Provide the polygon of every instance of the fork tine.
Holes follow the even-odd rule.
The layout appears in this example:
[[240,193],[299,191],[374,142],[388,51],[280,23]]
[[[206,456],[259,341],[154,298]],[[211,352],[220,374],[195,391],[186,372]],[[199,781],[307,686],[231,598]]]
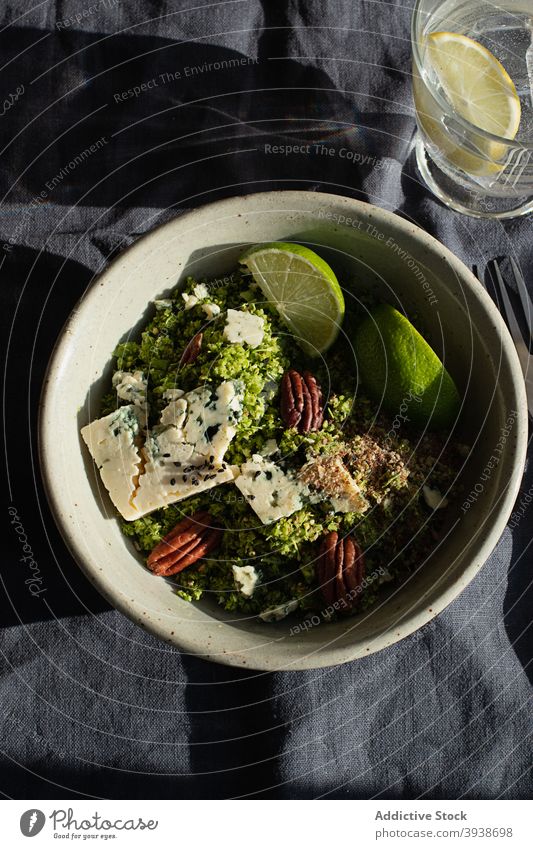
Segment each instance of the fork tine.
[[532,305],[523,276],[516,262],[513,257],[510,257],[510,262],[516,282],[519,295],[522,305],[530,337],[530,342],[533,336]]
[[495,272],[496,279],[503,303],[506,316],[512,335],[516,342],[517,339],[522,339],[522,334],[514,313],[499,266],[496,260],[494,260],[493,265]]
[[[533,355],[530,353],[529,348],[526,344],[514,313],[498,263],[494,259],[493,263],[495,274],[496,290],[499,289],[503,303],[503,311],[506,315],[509,327],[515,346],[520,364],[524,377],[528,410],[530,417],[533,418]],[[526,312],[529,316],[530,308],[529,304],[526,309]]]

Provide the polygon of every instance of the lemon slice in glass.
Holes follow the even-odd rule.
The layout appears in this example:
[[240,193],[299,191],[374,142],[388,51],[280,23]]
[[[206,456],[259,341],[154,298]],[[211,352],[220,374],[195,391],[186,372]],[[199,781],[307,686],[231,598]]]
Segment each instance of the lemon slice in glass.
[[[480,129],[506,139],[513,140],[518,132],[521,118],[521,105],[514,83],[503,66],[493,54],[481,44],[466,36],[451,32],[432,32],[427,39],[428,58],[437,76],[446,98],[459,116]],[[497,172],[504,166],[498,162],[505,154],[507,145],[477,137],[472,142],[479,148],[480,158],[464,150],[456,151],[454,157],[455,163],[469,172],[480,174]]]

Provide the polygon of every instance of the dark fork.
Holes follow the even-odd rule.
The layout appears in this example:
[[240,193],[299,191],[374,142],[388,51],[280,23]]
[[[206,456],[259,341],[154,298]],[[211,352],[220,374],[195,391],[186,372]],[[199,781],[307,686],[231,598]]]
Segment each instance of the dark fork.
[[533,418],[533,356],[530,352],[533,341],[533,327],[532,314],[533,306],[524,279],[518,266],[513,258],[509,257],[509,262],[517,288],[524,315],[529,339],[526,344],[513,307],[511,303],[499,264],[494,260],[495,279],[502,299],[504,310],[509,328],[518,354],[524,377],[529,415]]

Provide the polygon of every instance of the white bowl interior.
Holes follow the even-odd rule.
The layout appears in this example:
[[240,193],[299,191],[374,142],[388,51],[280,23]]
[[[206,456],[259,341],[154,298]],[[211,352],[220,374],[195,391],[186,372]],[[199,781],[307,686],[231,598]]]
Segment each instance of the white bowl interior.
[[[371,206],[338,196],[300,192],[273,192],[222,201],[180,217],[150,233],[116,259],[87,292],[67,324],[51,362],[45,386],[41,418],[41,453],[44,476],[55,516],[70,549],[90,579],[112,603],[146,629],[182,648],[220,662],[266,669],[314,667],[343,662],[383,648],[417,629],[444,608],[471,580],[498,539],[512,506],[523,464],[527,426],[520,373],[512,343],[496,309],[472,274],[439,243],[398,217]],[[109,383],[113,347],[147,321],[153,299],[164,295],[187,276],[221,276],[235,265],[244,245],[271,240],[288,240],[309,243],[332,264],[341,283],[354,293],[375,290],[385,299],[421,317],[428,340],[441,355],[465,397],[461,436],[475,447],[462,481],[466,499],[499,442],[510,414],[514,421],[499,453],[499,462],[466,512],[457,504],[446,541],[411,579],[372,610],[352,619],[295,632],[299,618],[268,625],[255,618],[229,616],[214,603],[188,604],[177,597],[170,582],[152,577],[120,530],[115,514],[79,434],[79,428],[98,415],[100,396]]]

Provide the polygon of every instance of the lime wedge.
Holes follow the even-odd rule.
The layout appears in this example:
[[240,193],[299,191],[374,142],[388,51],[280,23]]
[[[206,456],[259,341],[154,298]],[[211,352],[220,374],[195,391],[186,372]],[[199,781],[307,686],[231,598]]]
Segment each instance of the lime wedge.
[[275,305],[281,317],[302,348],[311,356],[316,356],[326,351],[336,339],[343,320],[345,308],[343,294],[335,275],[329,265],[313,251],[301,245],[282,242],[275,242],[253,246],[239,260],[252,274],[267,300]]
[[382,304],[372,310],[356,329],[354,340],[354,349],[360,376],[366,391],[376,402],[381,403],[391,416],[395,416],[404,412],[410,421],[424,427],[430,423],[434,429],[449,429],[455,422],[460,406],[460,398],[456,386],[437,355],[408,319],[390,305]]
[[[469,37],[454,32],[432,32],[427,39],[427,49],[429,61],[435,72],[446,97],[458,115],[480,129],[505,139],[513,140],[518,132],[521,118],[521,104],[514,83],[503,66],[489,50]],[[482,160],[466,150],[459,150],[455,155],[460,161],[455,164],[472,173],[495,173],[503,167],[498,161],[504,157],[507,149],[504,144],[480,138],[476,142],[482,155]]]

